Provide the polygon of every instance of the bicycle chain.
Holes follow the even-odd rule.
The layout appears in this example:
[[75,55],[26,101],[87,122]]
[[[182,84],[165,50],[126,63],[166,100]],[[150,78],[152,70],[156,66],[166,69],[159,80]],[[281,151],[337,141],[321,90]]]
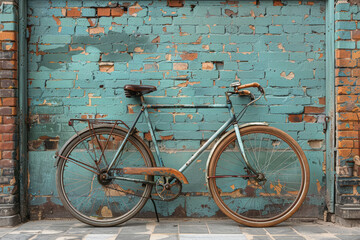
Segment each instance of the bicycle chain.
[[[107,186],[103,186],[109,188],[116,191],[122,192],[126,194],[135,196],[146,199],[152,199],[154,200],[165,201],[159,197],[160,198],[153,198],[152,195],[153,189],[152,189],[149,197],[144,197],[141,195],[133,193],[126,192],[126,191],[110,187],[109,185],[105,185]],[[158,197],[158,194],[157,195]]]

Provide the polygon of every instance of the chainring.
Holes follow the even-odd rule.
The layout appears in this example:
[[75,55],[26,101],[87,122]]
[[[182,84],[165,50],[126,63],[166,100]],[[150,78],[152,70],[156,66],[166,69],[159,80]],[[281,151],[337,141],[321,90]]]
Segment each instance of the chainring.
[[156,182],[155,188],[156,192],[161,199],[165,201],[171,201],[177,198],[180,194],[182,190],[182,186],[181,182],[177,179],[172,180],[170,184],[169,179],[174,177],[160,177]]

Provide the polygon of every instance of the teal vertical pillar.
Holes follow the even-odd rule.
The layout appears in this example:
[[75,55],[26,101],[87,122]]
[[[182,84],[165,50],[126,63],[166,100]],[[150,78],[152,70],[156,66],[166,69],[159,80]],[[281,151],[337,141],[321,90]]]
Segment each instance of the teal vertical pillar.
[[334,213],[335,197],[335,156],[334,152],[335,146],[335,125],[336,121],[335,116],[335,97],[334,90],[335,86],[334,67],[335,58],[334,39],[334,0],[327,0],[326,27],[326,57],[327,55],[326,64],[326,115],[329,117],[324,120],[327,125],[326,134],[326,184],[327,188],[326,195],[327,206],[330,213]]

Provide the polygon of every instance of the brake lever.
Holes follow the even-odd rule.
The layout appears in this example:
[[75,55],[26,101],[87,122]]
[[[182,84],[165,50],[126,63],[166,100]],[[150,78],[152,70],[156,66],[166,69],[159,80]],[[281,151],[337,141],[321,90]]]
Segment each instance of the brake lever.
[[258,89],[262,94],[263,95],[265,100],[267,101],[267,100],[264,88],[261,86],[259,86]]

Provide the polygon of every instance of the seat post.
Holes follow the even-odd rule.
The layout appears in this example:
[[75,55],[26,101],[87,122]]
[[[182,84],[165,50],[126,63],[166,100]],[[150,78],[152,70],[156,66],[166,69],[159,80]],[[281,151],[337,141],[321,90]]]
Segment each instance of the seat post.
[[145,104],[145,102],[143,94],[142,96],[141,94],[140,99],[143,107]]

